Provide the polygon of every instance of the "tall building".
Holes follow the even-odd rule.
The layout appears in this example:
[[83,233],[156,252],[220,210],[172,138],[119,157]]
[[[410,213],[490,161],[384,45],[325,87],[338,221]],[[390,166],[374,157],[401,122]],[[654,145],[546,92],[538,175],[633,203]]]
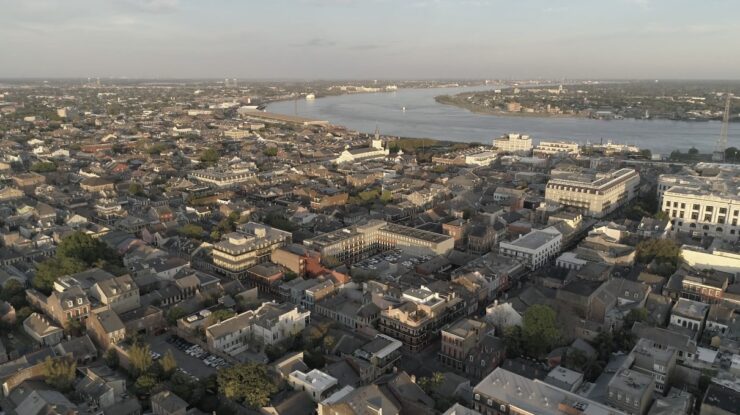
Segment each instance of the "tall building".
[[581,211],[584,215],[599,218],[603,217],[635,198],[640,181],[640,177],[636,170],[625,168],[608,173],[591,175],[587,174],[560,174],[550,179],[546,187],[545,197],[546,201],[575,208]]
[[502,152],[515,153],[530,153],[532,150],[532,140],[530,136],[517,133],[509,133],[493,140],[493,146]]
[[255,265],[269,260],[272,252],[291,243],[292,239],[291,233],[254,222],[250,222],[240,226],[238,230],[224,236],[222,240],[214,245],[212,252],[213,262],[217,269],[226,274],[236,277],[244,276],[247,269]]

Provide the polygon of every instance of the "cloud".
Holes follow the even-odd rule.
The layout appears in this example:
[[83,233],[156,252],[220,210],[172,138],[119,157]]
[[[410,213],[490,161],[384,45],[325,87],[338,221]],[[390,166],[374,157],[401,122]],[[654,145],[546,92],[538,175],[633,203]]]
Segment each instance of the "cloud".
[[347,49],[351,50],[360,51],[364,51],[378,49],[385,47],[385,45],[377,44],[355,44],[357,45],[352,45],[347,47]]
[[304,42],[296,44],[290,46],[297,47],[314,47],[319,48],[336,46],[336,42],[322,38],[313,38]]
[[180,7],[180,3],[179,0],[125,0],[123,3],[127,6],[137,11],[151,13],[168,13],[178,11]]

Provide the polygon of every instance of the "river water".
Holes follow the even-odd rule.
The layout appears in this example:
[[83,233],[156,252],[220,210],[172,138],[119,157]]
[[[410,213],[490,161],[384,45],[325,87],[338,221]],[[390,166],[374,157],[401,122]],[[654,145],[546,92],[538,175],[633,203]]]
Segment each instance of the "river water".
[[[402,89],[394,92],[354,94],[321,98],[311,101],[304,100],[276,102],[268,105],[267,111],[324,120],[359,131],[371,133],[377,126],[382,134],[407,137],[430,138],[461,142],[478,142],[490,144],[493,138],[509,132],[519,132],[531,135],[535,141],[556,139],[573,141],[581,143],[607,141],[631,144],[650,149],[655,153],[666,154],[677,149],[685,152],[693,146],[703,152],[713,151],[721,130],[721,121],[695,122],[660,120],[596,120],[581,118],[560,118],[501,116],[474,113],[457,107],[437,103],[433,98],[438,95],[485,90],[485,86],[478,87],[415,89]],[[740,124],[731,123],[729,133],[729,146],[740,147]]]

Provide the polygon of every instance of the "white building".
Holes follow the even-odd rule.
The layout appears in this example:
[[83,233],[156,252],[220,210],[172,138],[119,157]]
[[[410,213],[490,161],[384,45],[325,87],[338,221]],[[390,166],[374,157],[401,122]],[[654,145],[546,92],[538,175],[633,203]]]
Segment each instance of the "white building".
[[310,317],[310,311],[302,311],[292,304],[279,304],[272,302],[263,304],[256,311],[249,310],[206,328],[206,337],[209,350],[225,353],[233,356],[246,351],[250,343],[255,343],[263,345],[275,345],[294,336],[304,330]]
[[704,249],[698,246],[682,245],[680,252],[681,258],[685,263],[693,268],[701,270],[713,270],[725,272],[732,274],[740,273],[740,254],[719,249]]
[[298,391],[305,391],[315,402],[319,402],[330,396],[338,383],[337,379],[317,369],[314,369],[307,373],[296,370],[289,374],[288,381],[292,388]]
[[662,192],[661,209],[672,221],[674,232],[688,232],[695,236],[710,236],[733,242],[740,240],[740,196],[726,192],[716,192],[705,188],[682,186],[674,186]]
[[534,156],[545,157],[553,155],[579,155],[579,146],[577,143],[564,141],[540,141],[538,145],[534,148],[533,153]]
[[465,162],[467,165],[484,166],[488,166],[497,159],[498,155],[496,152],[490,151],[482,151],[484,152],[479,152],[465,156]]
[[381,140],[378,132],[376,131],[375,136],[371,143],[370,147],[366,147],[353,149],[346,148],[340,155],[332,161],[337,164],[348,163],[352,163],[367,160],[383,158],[387,157],[389,154],[389,149],[384,148],[382,140]]
[[522,236],[515,240],[510,242],[501,242],[499,248],[500,254],[516,258],[523,262],[528,269],[537,269],[559,253],[562,245],[562,234],[553,227],[549,227],[541,230],[533,230],[527,234]]
[[517,133],[509,133],[493,140],[493,146],[502,152],[513,153],[524,153],[529,154],[532,150],[533,146],[531,136]]
[[564,173],[556,175],[549,181],[546,187],[545,197],[546,201],[576,208],[582,211],[585,215],[600,218],[610,213],[635,198],[640,181],[640,177],[636,170],[626,168],[608,173],[595,175]]

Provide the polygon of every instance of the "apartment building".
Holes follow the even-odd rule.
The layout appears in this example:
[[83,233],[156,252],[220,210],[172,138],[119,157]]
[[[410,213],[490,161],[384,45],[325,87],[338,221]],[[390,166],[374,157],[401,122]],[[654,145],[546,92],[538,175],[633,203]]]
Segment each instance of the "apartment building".
[[598,218],[602,218],[633,199],[636,195],[640,181],[640,177],[636,170],[626,168],[607,173],[601,173],[593,175],[585,174],[562,173],[554,175],[546,185],[545,197],[546,201],[579,209],[584,215]]
[[680,298],[673,307],[670,318],[670,324],[681,327],[687,328],[695,332],[699,333],[703,330],[707,314],[710,306],[707,304],[683,298]]
[[540,141],[533,151],[533,155],[537,157],[546,157],[554,155],[579,155],[579,146],[577,143],[564,141]]
[[247,350],[251,341],[264,345],[275,345],[301,332],[306,326],[310,317],[310,311],[302,311],[292,304],[279,304],[272,302],[263,304],[256,310],[249,310],[206,328],[206,336],[207,344],[210,350],[224,353],[234,356]]
[[653,392],[655,388],[655,379],[650,375],[626,368],[621,368],[611,379],[607,387],[607,404],[624,412],[629,415],[642,415],[646,414],[653,400]]
[[624,365],[630,369],[653,377],[656,392],[664,395],[669,391],[671,382],[676,364],[678,353],[676,349],[672,347],[659,347],[655,345],[648,339],[640,339],[632,350]]
[[141,304],[140,301],[139,289],[131,276],[128,274],[97,282],[92,286],[90,291],[91,295],[105,305],[109,305],[113,310],[120,314],[139,308]]
[[400,341],[383,334],[376,334],[373,340],[356,349],[351,356],[352,364],[357,370],[363,384],[367,384],[373,382],[379,377],[385,374],[391,373],[401,357],[401,349],[404,345]]
[[493,140],[493,146],[502,152],[511,153],[529,154],[533,149],[532,139],[529,135],[525,135],[517,133],[509,133]]
[[464,314],[465,310],[465,302],[453,293],[444,296],[425,287],[404,290],[400,303],[394,307],[390,307],[381,311],[379,326],[380,332],[399,340],[403,343],[405,349],[411,352],[417,352],[422,350],[430,344],[432,340],[436,338],[440,328],[445,324]]
[[500,367],[498,367],[475,386],[473,390],[473,409],[484,415],[534,414],[543,415],[586,414],[623,415],[625,413],[571,392],[556,387],[540,380],[533,380]]
[[244,276],[247,269],[257,264],[268,261],[273,251],[289,244],[292,240],[292,233],[273,228],[259,223],[249,222],[239,227],[237,231],[225,235],[221,241],[213,245],[213,262],[219,271],[230,276],[240,278]]
[[499,246],[499,253],[502,255],[512,257],[517,259],[524,263],[527,268],[533,270],[539,268],[552,258],[558,255],[562,246],[562,234],[553,227],[549,227],[539,230],[533,230],[513,241],[507,242],[501,242]]
[[365,258],[375,253],[392,249],[400,249],[409,254],[418,256],[429,255],[443,255],[449,253],[454,247],[454,238],[449,236],[391,223],[380,220],[371,220],[363,224],[337,230],[304,241],[304,245],[320,253],[322,258],[332,258],[340,262],[353,263]]
[[301,391],[305,391],[315,402],[319,402],[331,395],[333,391],[337,389],[338,379],[335,378],[317,369],[314,369],[308,372],[304,372],[297,370],[290,373],[288,377],[288,383],[294,390]]
[[245,165],[234,165],[234,166],[203,169],[201,170],[195,170],[189,173],[188,178],[198,182],[211,185],[220,188],[226,188],[249,182],[255,180],[256,176],[251,166]]

